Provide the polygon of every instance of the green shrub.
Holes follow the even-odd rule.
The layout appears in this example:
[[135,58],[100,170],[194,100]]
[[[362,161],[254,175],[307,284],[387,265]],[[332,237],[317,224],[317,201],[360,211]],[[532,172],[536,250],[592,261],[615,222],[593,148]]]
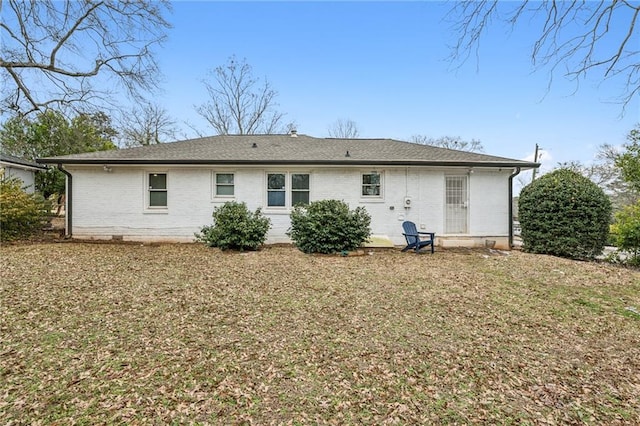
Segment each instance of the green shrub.
[[212,247],[217,247],[223,250],[229,249],[244,250],[248,249],[255,250],[265,242],[267,233],[270,227],[270,219],[265,217],[259,208],[254,212],[250,212],[245,203],[228,202],[223,205],[214,209],[213,214],[213,225],[209,226],[204,226],[199,234],[196,234],[197,241],[202,242]]
[[634,205],[627,206],[615,214],[615,222],[611,228],[616,237],[616,244],[618,249],[628,251],[631,257],[632,263],[637,264],[640,260],[640,200]]
[[522,190],[519,199],[519,217],[522,231],[523,249],[528,252],[549,254],[564,257],[579,259],[589,259],[601,254],[608,238],[611,215],[611,205],[609,199],[599,187],[584,176],[567,169],[558,169],[537,179]]
[[66,189],[66,177],[63,172],[56,168],[50,168],[47,170],[38,172],[35,177],[35,186],[38,191],[42,193],[45,198],[49,198],[52,194],[64,194]]
[[306,206],[296,206],[291,213],[291,227],[287,234],[294,242],[299,249],[306,253],[333,253],[352,250],[357,248],[368,239],[371,233],[370,224],[371,218],[364,207],[359,207],[351,211],[345,202],[337,200],[322,200],[313,202]]
[[38,194],[28,194],[22,187],[22,181],[16,178],[5,179],[0,175],[0,240],[5,241],[10,241],[27,238],[40,231],[46,220],[47,209],[45,200]]

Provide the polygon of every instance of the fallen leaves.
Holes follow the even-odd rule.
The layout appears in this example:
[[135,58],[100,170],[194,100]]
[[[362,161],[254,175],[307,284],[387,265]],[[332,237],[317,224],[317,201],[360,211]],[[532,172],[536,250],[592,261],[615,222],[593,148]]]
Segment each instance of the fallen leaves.
[[353,257],[309,256],[289,247],[271,247],[247,254],[223,252],[197,245],[71,244],[6,245],[0,248],[0,416],[6,423],[106,423],[295,424],[556,423],[640,424],[640,321],[625,307],[640,306],[640,273],[604,264],[579,262],[517,252],[495,254],[487,250],[444,250],[421,256],[391,251]]

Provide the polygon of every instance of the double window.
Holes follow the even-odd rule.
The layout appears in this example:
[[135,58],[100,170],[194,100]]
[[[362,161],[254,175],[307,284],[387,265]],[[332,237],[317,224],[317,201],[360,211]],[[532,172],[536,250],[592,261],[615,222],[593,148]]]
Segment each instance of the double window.
[[154,209],[163,208],[167,208],[168,193],[167,180],[167,173],[149,173],[147,177],[148,187],[148,207]]
[[290,207],[301,204],[309,204],[310,184],[309,174],[299,173],[273,172],[275,173],[267,173],[267,207]]

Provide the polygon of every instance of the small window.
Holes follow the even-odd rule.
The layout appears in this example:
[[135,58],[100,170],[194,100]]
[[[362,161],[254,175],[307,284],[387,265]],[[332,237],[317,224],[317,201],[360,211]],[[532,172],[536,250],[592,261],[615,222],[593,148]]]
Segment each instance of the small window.
[[367,197],[381,197],[381,177],[380,173],[374,172],[369,173],[362,174],[362,196]]
[[291,185],[292,191],[291,195],[292,199],[291,206],[300,205],[309,205],[309,174],[291,174]]
[[215,195],[218,197],[234,197],[234,173],[215,173]]
[[267,176],[267,205],[270,207],[285,207],[286,190],[285,181],[286,181],[284,173],[268,173]]
[[158,208],[167,207],[167,175],[164,173],[150,173],[148,176],[149,207],[154,208]]

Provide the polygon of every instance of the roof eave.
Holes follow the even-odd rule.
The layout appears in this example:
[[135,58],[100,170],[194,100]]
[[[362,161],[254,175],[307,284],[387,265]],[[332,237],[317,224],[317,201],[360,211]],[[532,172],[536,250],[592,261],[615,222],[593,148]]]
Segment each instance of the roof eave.
[[27,164],[22,162],[6,160],[0,160],[0,164],[5,164],[11,167],[20,168],[27,170],[40,171],[47,170],[47,167],[36,164]]
[[501,168],[520,167],[524,169],[538,168],[541,164],[526,162],[492,161],[441,161],[419,160],[325,160],[216,160],[185,159],[181,160],[157,159],[76,159],[42,158],[36,161],[43,164],[96,165],[204,165],[297,165],[358,166],[374,165],[379,166],[424,166],[441,167],[445,166],[454,167],[496,167]]

